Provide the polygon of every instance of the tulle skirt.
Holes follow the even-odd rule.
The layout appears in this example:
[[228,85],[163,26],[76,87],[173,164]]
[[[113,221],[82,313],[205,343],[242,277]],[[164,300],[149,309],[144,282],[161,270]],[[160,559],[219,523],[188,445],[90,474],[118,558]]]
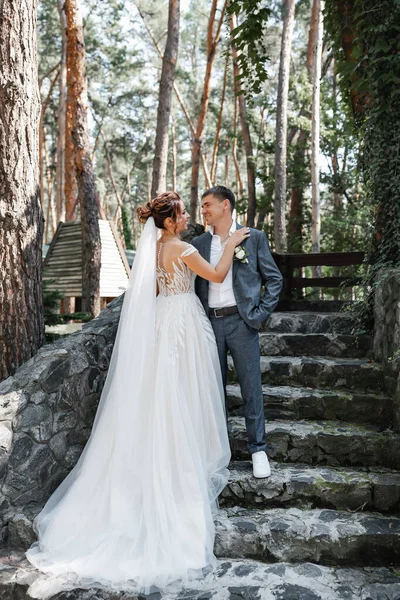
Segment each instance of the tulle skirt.
[[106,403],[98,423],[76,467],[54,493],[33,524],[39,540],[27,552],[28,560],[47,575],[31,586],[29,592],[33,597],[45,598],[61,589],[96,587],[142,593],[178,588],[212,570],[215,562],[213,514],[217,508],[217,498],[227,482],[230,453],[226,425],[223,389],[214,332],[195,293],[157,297],[155,332],[154,380],[138,403],[134,399],[142,383],[142,373],[132,364],[128,385],[115,387],[114,393],[125,394],[124,402]]

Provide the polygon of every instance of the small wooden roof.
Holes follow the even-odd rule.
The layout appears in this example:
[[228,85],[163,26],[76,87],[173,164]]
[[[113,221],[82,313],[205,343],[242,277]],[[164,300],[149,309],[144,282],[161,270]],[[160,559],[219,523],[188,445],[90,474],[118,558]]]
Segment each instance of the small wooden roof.
[[[59,290],[66,297],[82,297],[82,237],[81,222],[60,222],[45,258],[43,280],[53,279],[57,282],[48,285],[48,290]],[[115,228],[111,222],[106,220],[99,220],[101,247],[100,292],[100,296],[107,298],[117,297],[127,289],[130,272],[129,266],[123,249]]]

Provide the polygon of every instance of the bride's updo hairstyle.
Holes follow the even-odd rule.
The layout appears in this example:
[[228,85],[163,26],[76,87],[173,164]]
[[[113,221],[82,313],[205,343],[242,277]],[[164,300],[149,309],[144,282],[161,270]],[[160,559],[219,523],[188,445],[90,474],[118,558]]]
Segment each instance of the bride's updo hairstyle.
[[164,222],[167,217],[171,218],[173,222],[176,222],[178,218],[182,213],[181,206],[181,198],[175,191],[161,193],[152,200],[144,205],[139,207],[137,211],[138,218],[141,223],[146,223],[147,219],[153,216],[156,227],[160,229],[164,229]]

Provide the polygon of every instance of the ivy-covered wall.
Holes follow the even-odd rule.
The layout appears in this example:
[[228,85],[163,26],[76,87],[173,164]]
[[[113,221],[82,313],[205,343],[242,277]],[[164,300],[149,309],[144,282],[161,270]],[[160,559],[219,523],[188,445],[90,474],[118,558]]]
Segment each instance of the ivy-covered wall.
[[379,273],[383,267],[400,267],[400,0],[327,0],[325,14],[327,35],[335,55],[342,88],[346,91],[353,110],[354,126],[360,142],[359,166],[362,170],[371,211],[371,228],[366,233],[366,254],[365,297],[356,311],[365,326],[371,328],[373,321],[373,311],[374,291],[379,282]]
[[396,269],[382,269],[378,275],[379,283],[375,288],[374,321],[373,354],[375,359],[383,363],[384,367],[386,392],[393,398],[393,427],[400,432],[400,268]]

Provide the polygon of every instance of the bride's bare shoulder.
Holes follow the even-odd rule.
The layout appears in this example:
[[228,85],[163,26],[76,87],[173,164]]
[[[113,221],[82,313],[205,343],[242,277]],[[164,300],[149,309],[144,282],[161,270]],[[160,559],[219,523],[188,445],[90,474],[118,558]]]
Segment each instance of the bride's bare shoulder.
[[181,254],[187,250],[190,246],[188,243],[181,240],[173,240],[170,247],[173,252],[180,256]]

